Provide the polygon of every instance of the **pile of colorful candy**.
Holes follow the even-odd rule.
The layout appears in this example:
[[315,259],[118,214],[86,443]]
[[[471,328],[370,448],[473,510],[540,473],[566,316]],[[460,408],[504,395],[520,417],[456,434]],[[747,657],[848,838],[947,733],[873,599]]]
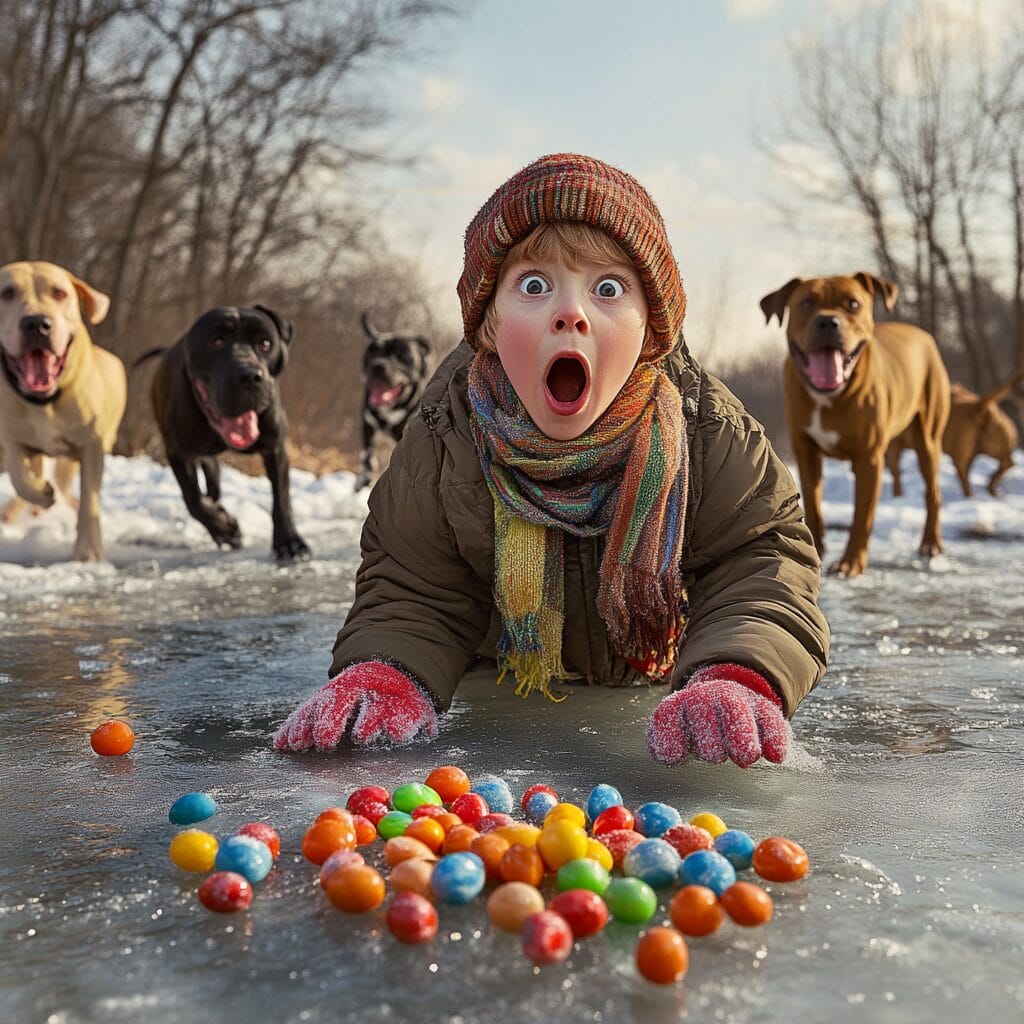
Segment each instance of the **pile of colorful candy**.
[[[391,792],[373,785],[351,792],[344,807],[329,807],[318,816],[302,838],[302,855],[318,867],[320,887],[333,906],[352,914],[379,908],[391,892],[385,920],[395,938],[408,944],[430,941],[438,931],[437,905],[467,904],[492,885],[485,906],[494,927],[519,934],[524,952],[536,965],[565,961],[576,942],[601,931],[610,920],[644,926],[658,913],[659,892],[678,887],[666,904],[672,927],[652,926],[639,937],[636,953],[637,970],[650,981],[669,984],[685,976],[690,958],[685,937],[706,936],[719,928],[726,916],[744,928],[763,924],[773,915],[772,897],[758,884],[737,879],[737,873],[750,869],[770,882],[792,882],[807,874],[808,855],[793,841],[773,836],[757,844],[743,831],[728,828],[715,814],[700,813],[685,821],[675,808],[653,801],[630,811],[618,790],[606,783],[593,788],[584,807],[563,801],[550,786],[532,785],[518,802],[525,820],[513,817],[516,802],[505,780],[489,776],[474,783],[458,766],[436,768],[423,783],[406,783]],[[267,825],[253,823],[219,845],[212,835],[193,829],[180,833],[171,844],[171,860],[187,871],[217,871],[200,886],[199,897],[211,910],[241,910],[252,901],[252,886],[265,877],[279,848],[276,832]],[[382,845],[371,864],[357,848],[370,847],[380,838]],[[185,823],[203,819],[175,816],[171,819]]]

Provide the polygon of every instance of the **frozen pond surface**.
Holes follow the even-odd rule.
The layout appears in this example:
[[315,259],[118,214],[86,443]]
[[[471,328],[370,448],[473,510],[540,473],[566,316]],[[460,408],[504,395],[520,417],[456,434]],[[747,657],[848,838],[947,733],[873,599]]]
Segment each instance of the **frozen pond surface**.
[[[946,555],[927,569],[913,558],[924,514],[912,461],[905,466],[906,498],[883,497],[866,576],[854,581],[825,580],[822,601],[835,633],[830,673],[795,718],[796,750],[783,767],[658,767],[644,752],[643,726],[662,690],[575,690],[563,704],[522,703],[487,677],[466,682],[434,745],[374,754],[278,756],[268,746],[273,728],[325,677],[331,643],[349,603],[364,501],[351,495],[351,475],[293,477],[297,519],[317,558],[309,564],[278,570],[270,560],[267,482],[226,472],[226,501],[242,522],[247,547],[233,554],[215,552],[198,525],[186,519],[170,473],[146,460],[110,459],[104,490],[104,528],[111,564],[89,569],[57,560],[70,552],[73,519],[65,508],[0,529],[0,745],[4,844],[0,867],[0,1020],[22,1023],[237,1021],[484,1022],[841,1021],[1006,1021],[1024,1018],[1024,469],[1011,472],[1004,500],[960,498],[947,464],[944,478]],[[579,946],[566,964],[535,971],[513,937],[488,928],[483,902],[442,909],[440,936],[429,947],[403,947],[390,937],[381,912],[353,918],[330,908],[298,850],[302,833],[318,812],[367,782],[392,787],[452,761],[473,774],[502,774],[517,792],[540,780],[581,801],[597,781],[617,784],[631,806],[657,798],[689,815],[708,808],[756,837],[787,834],[809,850],[813,870],[800,884],[771,886],[777,911],[768,926],[746,931],[727,922],[714,937],[691,940],[691,967],[684,984],[662,989],[640,979],[631,960],[638,928],[616,924]],[[281,831],[285,851],[246,914],[212,915],[194,897],[199,877],[180,873],[167,858],[169,803],[192,789],[214,793],[221,811],[202,827],[226,836],[247,820],[268,820]],[[132,720],[137,747],[125,758],[100,759],[88,747],[90,729],[112,715]],[[843,467],[828,464],[826,515],[837,526],[850,521],[850,480]],[[829,532],[831,554],[841,550],[843,532]]]

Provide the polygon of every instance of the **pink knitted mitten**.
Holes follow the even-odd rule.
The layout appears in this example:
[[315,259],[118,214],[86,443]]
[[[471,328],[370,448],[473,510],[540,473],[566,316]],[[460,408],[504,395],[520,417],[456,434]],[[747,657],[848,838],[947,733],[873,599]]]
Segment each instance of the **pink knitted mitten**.
[[368,661],[348,666],[293,712],[275,735],[273,743],[277,750],[305,751],[313,747],[323,750],[335,748],[348,730],[352,742],[358,746],[375,744],[399,746],[409,744],[419,737],[433,739],[437,734],[437,716],[429,697],[399,669],[379,661]]
[[730,663],[706,666],[695,672],[684,688],[666,696],[654,711],[648,726],[646,739],[649,752],[656,761],[678,765],[691,756],[710,763],[722,763],[728,758],[741,767],[748,767],[760,757],[775,763],[783,761],[787,753],[790,730],[781,709],[781,701],[770,684],[757,672],[744,666]]

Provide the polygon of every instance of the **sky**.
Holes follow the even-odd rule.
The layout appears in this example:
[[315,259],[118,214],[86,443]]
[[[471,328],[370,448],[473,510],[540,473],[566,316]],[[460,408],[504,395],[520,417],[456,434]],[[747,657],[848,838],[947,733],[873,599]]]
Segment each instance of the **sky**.
[[787,191],[779,170],[754,141],[758,125],[765,126],[789,85],[788,38],[829,6],[804,0],[643,0],[631,4],[593,0],[471,0],[466,14],[431,35],[426,50],[405,72],[389,72],[385,85],[396,120],[387,129],[418,160],[416,171],[375,175],[372,186],[382,202],[384,234],[397,251],[413,256],[423,268],[443,315],[458,330],[458,307],[454,288],[461,269],[464,228],[488,195],[515,171],[543,154],[562,151],[585,152],[629,171],[647,187],[662,211],[688,294],[687,339],[700,356],[713,338],[719,366],[763,345],[784,351],[781,330],[766,327],[757,301],[792,277],[857,270],[869,259],[859,239],[840,244],[801,237],[799,226],[785,223],[774,199]]

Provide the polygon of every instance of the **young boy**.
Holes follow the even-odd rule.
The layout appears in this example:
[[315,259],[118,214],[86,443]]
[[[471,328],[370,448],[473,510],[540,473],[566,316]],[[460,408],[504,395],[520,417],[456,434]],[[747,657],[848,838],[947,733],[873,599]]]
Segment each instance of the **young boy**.
[[659,212],[648,194],[630,175],[590,157],[562,154],[542,158],[510,178],[483,206],[466,231],[464,271],[458,285],[466,339],[439,367],[386,472],[371,494],[353,606],[335,644],[329,682],[294,712],[274,737],[278,750],[333,749],[347,733],[357,746],[432,738],[465,669],[481,654],[515,677],[521,696],[564,679],[618,686],[646,678],[671,684],[646,729],[648,751],[660,762],[784,760],[789,736],[787,719],[824,673],[829,634],[817,601],[820,564],[801,514],[796,487],[758,425],[722,385],[699,368],[680,339],[685,295]]

